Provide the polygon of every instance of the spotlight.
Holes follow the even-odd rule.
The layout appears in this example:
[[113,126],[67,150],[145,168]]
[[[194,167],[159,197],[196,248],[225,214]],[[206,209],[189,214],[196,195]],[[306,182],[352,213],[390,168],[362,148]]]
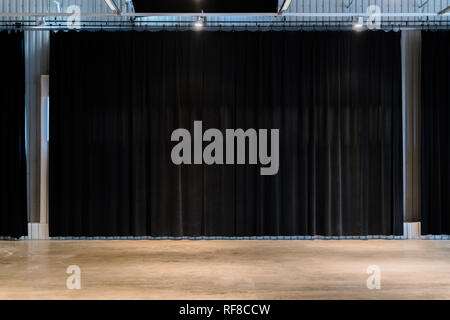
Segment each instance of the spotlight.
[[363,17],[358,17],[358,19],[354,22],[353,27],[353,29],[357,31],[361,31],[364,25],[364,21]]
[[195,24],[193,24],[196,29],[202,29],[204,27],[205,23],[204,18],[200,17],[198,17],[198,19],[193,23]]

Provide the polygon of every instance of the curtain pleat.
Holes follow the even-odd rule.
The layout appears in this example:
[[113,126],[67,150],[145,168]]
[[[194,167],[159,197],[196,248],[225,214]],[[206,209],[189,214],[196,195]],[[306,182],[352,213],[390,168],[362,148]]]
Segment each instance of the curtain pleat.
[[450,75],[450,32],[445,31],[437,32],[422,32],[422,82],[421,131],[421,187],[422,199],[421,204],[422,224],[422,234],[450,234],[450,172],[449,168],[450,156]]
[[0,69],[2,73],[0,77],[0,139],[1,143],[0,162],[0,237],[17,237],[27,235],[27,198],[26,175],[25,134],[25,91],[24,87],[25,81],[23,41],[23,33],[2,31],[0,35]]

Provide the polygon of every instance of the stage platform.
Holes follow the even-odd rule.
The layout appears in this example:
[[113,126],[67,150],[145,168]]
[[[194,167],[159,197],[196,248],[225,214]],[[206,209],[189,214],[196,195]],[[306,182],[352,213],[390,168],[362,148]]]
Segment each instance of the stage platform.
[[[0,241],[0,299],[450,299],[450,240],[307,240],[195,241],[189,240],[173,241]],[[67,278],[76,274],[79,266],[81,289],[68,289]],[[70,277],[69,287],[74,286],[78,280]],[[376,290],[377,278],[381,287]]]

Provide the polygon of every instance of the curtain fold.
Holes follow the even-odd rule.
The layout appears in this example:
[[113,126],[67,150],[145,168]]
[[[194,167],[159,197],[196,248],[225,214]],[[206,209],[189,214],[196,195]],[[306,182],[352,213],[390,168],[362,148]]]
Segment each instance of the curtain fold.
[[[53,33],[51,37],[50,120],[50,236],[183,236],[396,235],[402,234],[401,60],[399,33],[372,32],[357,34],[346,32],[186,32],[85,32]],[[193,133],[193,123],[198,120],[203,122],[203,130],[217,128],[223,133],[228,129],[279,129],[279,174],[261,177],[259,165],[174,165],[171,160],[171,134],[175,129],[184,128]]]
[[27,234],[27,199],[26,176],[25,133],[25,91],[24,87],[25,79],[23,41],[23,33],[2,31],[0,35],[0,61],[2,74],[0,78],[0,138],[2,145],[0,160],[0,237],[19,237]]
[[450,172],[449,168],[450,154],[450,73],[450,32],[445,31],[437,32],[422,32],[422,82],[421,131],[421,183],[422,204],[421,208],[422,216],[422,234],[450,234]]

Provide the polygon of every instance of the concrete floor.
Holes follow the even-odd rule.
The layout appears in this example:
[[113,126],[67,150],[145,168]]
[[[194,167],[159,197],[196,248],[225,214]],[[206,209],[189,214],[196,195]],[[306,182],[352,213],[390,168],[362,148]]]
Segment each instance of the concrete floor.
[[[0,242],[0,299],[450,299],[450,241],[412,240],[362,240],[267,241],[185,241],[34,241]],[[71,265],[78,265],[81,270],[81,290],[66,289],[66,268]],[[368,290],[366,283],[369,276],[366,271],[369,265],[378,265],[381,271],[381,290]]]

